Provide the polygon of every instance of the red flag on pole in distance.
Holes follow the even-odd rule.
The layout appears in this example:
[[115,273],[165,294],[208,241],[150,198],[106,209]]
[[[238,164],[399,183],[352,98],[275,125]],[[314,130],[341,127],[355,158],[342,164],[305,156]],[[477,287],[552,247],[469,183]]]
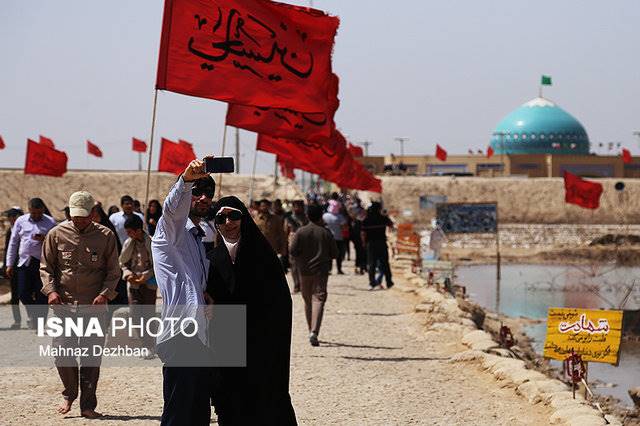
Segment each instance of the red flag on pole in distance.
[[190,162],[196,158],[196,156],[191,145],[184,141],[180,141],[180,143],[173,142],[162,137],[161,143],[160,156],[159,160],[158,171],[165,172],[169,172],[178,175],[182,173]]
[[143,141],[134,137],[132,139],[132,149],[133,151],[142,153],[146,152],[147,148],[146,142]]
[[100,158],[103,156],[102,152],[99,147],[91,142],[92,141],[87,140],[87,150],[88,154],[90,154]]
[[578,205],[585,208],[596,209],[599,207],[599,202],[603,189],[602,185],[599,183],[585,180],[569,172],[565,171],[564,173],[565,193],[565,202]]
[[294,180],[295,180],[295,177],[294,168],[291,163],[287,160],[280,156],[277,156],[277,161],[279,165],[280,169],[281,175],[289,179]]
[[335,129],[334,116],[339,106],[338,93],[339,78],[333,73],[328,83],[329,87],[328,94],[329,108],[326,112],[310,113],[303,113],[288,109],[229,104],[226,119],[227,125],[236,127],[262,134],[278,137],[316,141],[324,141],[331,137]]
[[623,163],[627,164],[632,162],[632,156],[629,150],[625,148],[623,148],[622,151],[622,155]]
[[447,157],[447,153],[438,143],[436,146],[436,152],[435,154],[436,158],[437,158],[442,161],[446,161]]
[[57,150],[44,144],[28,139],[25,165],[24,172],[26,174],[42,175],[60,177],[67,171],[67,157],[66,153]]
[[492,147],[490,145],[487,150],[487,158],[491,158],[494,154],[494,151]]
[[39,143],[46,146],[51,148],[55,148],[54,142],[50,138],[40,135],[39,138]]
[[331,75],[331,56],[339,19],[315,9],[262,0],[228,0],[221,2],[194,0],[165,0],[164,14],[159,55],[156,89],[239,104],[278,108],[287,108],[302,112],[326,112],[329,108],[327,96],[327,81]]
[[5,149],[6,146],[2,137],[0,135],[0,149]]

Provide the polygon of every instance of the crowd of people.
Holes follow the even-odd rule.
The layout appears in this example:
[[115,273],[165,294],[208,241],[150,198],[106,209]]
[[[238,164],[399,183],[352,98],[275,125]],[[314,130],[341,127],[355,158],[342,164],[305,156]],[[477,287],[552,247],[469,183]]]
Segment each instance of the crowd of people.
[[[164,409],[161,424],[208,424],[211,401],[221,424],[249,424],[259,418],[270,424],[297,424],[288,391],[291,326],[291,294],[301,294],[311,345],[317,347],[327,294],[327,285],[330,274],[345,275],[343,260],[354,258],[354,275],[368,274],[370,289],[380,289],[384,278],[387,289],[393,286],[385,232],[394,225],[377,201],[365,209],[356,194],[308,194],[305,200],[256,200],[245,206],[237,197],[224,197],[214,203],[215,181],[203,171],[201,161],[193,160],[171,190],[163,204],[151,199],[144,215],[139,202],[128,195],[121,196],[120,207],[112,206],[107,210],[86,191],[73,192],[64,211],[66,219],[57,224],[41,198],[31,198],[26,214],[17,205],[4,212],[11,226],[6,235],[3,274],[11,281],[12,329],[22,328],[19,302],[26,307],[28,327],[35,328],[38,317],[47,315],[48,305],[106,305],[107,317],[120,305],[130,305],[130,317],[143,318],[145,306],[155,306],[159,289],[164,312],[174,306],[205,306],[209,304],[239,304],[247,306],[247,367],[208,369],[175,367],[179,352],[205,355],[206,335],[178,341],[173,336],[141,337],[141,344],[149,350],[147,358],[159,357],[163,363]],[[96,393],[100,363],[57,357],[55,361],[64,389],[59,413],[66,414],[79,396],[82,417],[98,418]],[[285,276],[290,270],[293,283],[290,289]],[[73,343],[85,344],[80,336]]]

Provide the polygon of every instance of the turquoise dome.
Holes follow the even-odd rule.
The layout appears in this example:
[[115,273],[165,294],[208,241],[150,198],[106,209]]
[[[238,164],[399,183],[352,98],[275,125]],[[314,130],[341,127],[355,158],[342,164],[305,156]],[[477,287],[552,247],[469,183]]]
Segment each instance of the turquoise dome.
[[589,141],[587,133],[579,121],[554,103],[542,97],[538,97],[524,104],[503,118],[497,126],[491,139],[491,146],[496,154],[562,154],[585,155],[589,154]]

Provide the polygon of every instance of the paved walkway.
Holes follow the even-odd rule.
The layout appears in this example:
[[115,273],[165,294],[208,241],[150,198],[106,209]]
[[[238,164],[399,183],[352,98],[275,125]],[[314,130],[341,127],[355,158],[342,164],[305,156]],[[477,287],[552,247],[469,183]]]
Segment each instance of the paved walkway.
[[[323,327],[320,335],[321,347],[311,347],[308,342],[302,302],[299,295],[294,296],[294,326],[292,356],[291,392],[300,425],[321,425],[496,424],[548,424],[548,411],[543,407],[530,405],[516,395],[512,389],[500,389],[491,376],[472,367],[447,363],[446,359],[452,354],[461,350],[456,336],[443,332],[425,334],[420,315],[413,313],[416,297],[396,290],[368,292],[366,276],[338,276],[332,275],[329,282],[329,294]],[[62,420],[55,410],[60,401],[61,386],[55,368],[15,368],[0,370],[0,424],[41,425],[65,424],[136,425],[158,424],[162,406],[160,368],[134,367],[102,369],[98,391],[99,409],[109,417],[97,422],[79,418],[77,405],[71,410],[72,417]],[[352,263],[347,263],[344,270],[352,271]]]

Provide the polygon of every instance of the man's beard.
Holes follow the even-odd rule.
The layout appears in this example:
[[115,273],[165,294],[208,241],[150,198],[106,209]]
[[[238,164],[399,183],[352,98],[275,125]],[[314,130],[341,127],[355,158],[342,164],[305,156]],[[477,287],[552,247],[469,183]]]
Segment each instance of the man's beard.
[[207,217],[208,213],[208,208],[199,209],[197,206],[193,206],[190,210],[190,216],[201,218]]

